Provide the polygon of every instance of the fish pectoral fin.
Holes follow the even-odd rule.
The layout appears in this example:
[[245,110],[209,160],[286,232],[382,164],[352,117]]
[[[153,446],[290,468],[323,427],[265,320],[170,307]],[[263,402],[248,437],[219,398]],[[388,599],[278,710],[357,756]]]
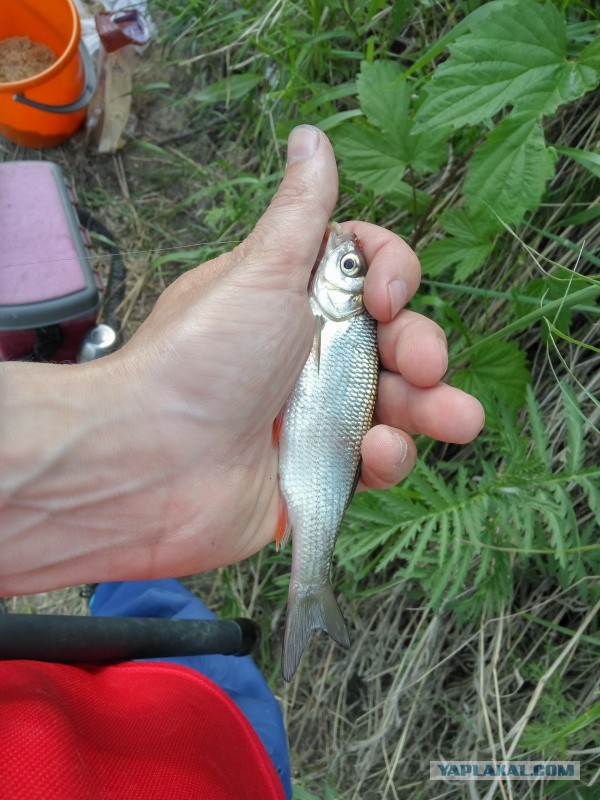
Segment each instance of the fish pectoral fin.
[[314,316],[315,326],[312,351],[317,365],[317,371],[319,371],[321,354],[321,344],[322,332],[325,322],[324,318],[321,315],[317,314]]
[[277,416],[273,422],[272,431],[272,442],[274,447],[278,447],[284,420],[285,414],[283,409]]
[[278,516],[275,537],[276,550],[279,552],[281,549],[285,547],[291,533],[291,524],[290,526],[286,501],[281,495],[279,501]]
[[346,624],[333,593],[330,583],[307,589],[290,589],[287,612],[282,663],[283,678],[289,682],[295,673],[304,650],[312,632],[318,629],[326,631],[332,639],[345,648],[349,648],[349,637]]

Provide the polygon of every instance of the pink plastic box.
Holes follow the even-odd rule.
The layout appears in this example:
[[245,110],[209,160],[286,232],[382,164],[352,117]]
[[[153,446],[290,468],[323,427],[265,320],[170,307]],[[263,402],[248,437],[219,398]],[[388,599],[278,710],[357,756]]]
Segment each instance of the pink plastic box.
[[76,198],[74,191],[68,186],[58,165],[47,161],[0,162],[0,359],[13,359],[23,357],[35,347],[41,333],[49,330],[60,337],[60,347],[51,359],[57,361],[75,361],[78,343],[84,333],[94,324],[100,297],[88,251],[89,237],[86,230],[80,226],[74,205]]

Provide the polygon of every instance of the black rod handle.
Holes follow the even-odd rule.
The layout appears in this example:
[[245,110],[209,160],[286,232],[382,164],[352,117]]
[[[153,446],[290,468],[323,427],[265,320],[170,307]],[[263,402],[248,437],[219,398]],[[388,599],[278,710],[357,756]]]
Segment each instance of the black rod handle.
[[260,638],[260,629],[252,620],[243,618],[224,620],[175,620],[159,618],[117,617],[20,614],[0,614],[0,660],[26,659],[70,664],[77,663],[107,663],[133,659],[216,654],[241,656],[249,653]]

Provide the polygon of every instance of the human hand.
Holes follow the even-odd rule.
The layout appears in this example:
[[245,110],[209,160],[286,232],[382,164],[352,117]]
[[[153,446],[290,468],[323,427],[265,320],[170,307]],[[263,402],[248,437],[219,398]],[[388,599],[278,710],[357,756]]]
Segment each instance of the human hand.
[[[20,454],[5,489],[0,474],[0,502],[5,540],[0,589],[13,594],[84,582],[176,576],[227,565],[253,554],[274,539],[279,506],[278,455],[272,443],[272,424],[290,394],[311,348],[314,324],[307,297],[308,282],[337,198],[337,170],[331,145],[324,133],[303,125],[291,134],[286,174],[270,206],[247,239],[235,249],[182,275],[163,293],[145,323],[120,351],[87,365],[6,365],[5,378],[13,377],[4,413],[13,420],[4,449]],[[405,478],[415,464],[416,450],[411,435],[423,433],[446,442],[467,443],[479,433],[485,417],[476,398],[440,382],[448,366],[445,334],[434,322],[403,307],[419,288],[420,268],[415,254],[399,236],[369,223],[351,220],[341,226],[358,235],[369,266],[364,293],[366,308],[378,322],[382,370],[373,426],[362,442],[362,474],[358,489],[387,487]]]
[[[285,177],[269,208],[246,241],[233,251],[182,276],[162,296],[147,321],[118,356],[130,375],[143,376],[142,385],[153,400],[156,429],[163,428],[162,448],[175,468],[153,549],[152,563],[159,574],[175,574],[218,566],[244,558],[268,543],[274,536],[278,508],[277,453],[272,444],[271,425],[290,394],[311,347],[314,327],[307,299],[308,280],[337,198],[337,170],[331,145],[324,133],[303,125],[292,134]],[[439,382],[448,368],[445,333],[432,321],[403,307],[417,290],[420,278],[419,262],[410,247],[393,233],[365,222],[346,222],[343,227],[359,236],[369,267],[364,296],[367,309],[378,321],[382,371],[374,425],[363,440],[360,489],[387,487],[405,478],[415,464],[416,450],[411,434],[422,433],[447,442],[467,443],[479,433],[484,419],[481,403],[463,392]]]

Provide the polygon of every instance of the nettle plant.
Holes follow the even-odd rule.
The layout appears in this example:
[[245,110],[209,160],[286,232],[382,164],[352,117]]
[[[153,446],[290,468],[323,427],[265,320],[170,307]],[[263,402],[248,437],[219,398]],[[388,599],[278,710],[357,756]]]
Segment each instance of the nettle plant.
[[[594,37],[594,22],[568,26],[565,17],[550,1],[543,4],[530,0],[494,0],[471,13],[406,70],[393,60],[363,61],[356,82],[360,107],[342,114],[359,118],[333,129],[332,136],[347,178],[413,215],[413,244],[419,246],[425,233],[427,244],[417,248],[426,278],[446,277],[459,284],[473,277],[525,216],[540,206],[560,152],[600,177],[600,153],[548,144],[542,123],[562,105],[578,99],[593,91],[600,81],[600,37]],[[515,410],[523,406],[529,375],[525,359],[516,341],[504,341],[464,329],[457,317],[448,320],[468,349],[454,353],[453,364],[468,354],[469,366],[453,376],[454,385],[478,393],[486,409],[488,424],[499,425],[498,400]],[[571,306],[595,294],[589,280],[555,269],[554,281],[531,281],[525,294],[556,301],[564,320]],[[506,334],[521,330],[545,317],[550,321],[552,308],[547,304],[545,313],[525,315]],[[450,56],[433,70],[427,66],[443,52],[449,41]],[[501,395],[493,390],[501,384]]]
[[[600,464],[586,465],[585,422],[572,391],[563,384],[564,436],[551,438],[530,385],[526,391],[526,414],[521,428],[507,417],[502,436],[492,434],[486,457],[476,450],[478,470],[472,460],[461,463],[437,462],[434,469],[421,460],[406,483],[386,492],[371,492],[357,496],[347,511],[344,534],[337,544],[337,556],[353,583],[375,571],[391,569],[390,582],[416,581],[421,589],[414,594],[416,603],[425,600],[436,612],[450,608],[462,619],[476,619],[484,611],[492,614],[512,599],[514,583],[530,569],[540,577],[552,577],[565,586],[577,585],[583,601],[589,600],[589,575],[598,574],[598,546],[595,539],[600,521]],[[524,436],[522,430],[526,423],[530,435]],[[495,453],[489,456],[490,443]]]
[[[454,266],[454,280],[465,280],[481,267],[494,247],[497,236],[523,220],[527,212],[537,208],[554,173],[557,151],[545,138],[542,121],[563,104],[570,103],[596,88],[600,80],[600,37],[581,47],[568,40],[568,27],[564,16],[550,1],[543,5],[530,0],[494,0],[475,11],[438,44],[439,53],[450,38],[450,58],[420,78],[413,77],[422,65],[420,61],[404,71],[395,60],[363,61],[357,81],[359,103],[364,117],[334,131],[333,138],[347,176],[364,187],[413,211],[416,218],[437,200],[459,170],[466,165],[466,176],[461,188],[461,198],[451,210],[442,211],[436,218],[447,235],[429,244],[420,254],[425,273],[434,277]],[[453,156],[446,176],[432,196],[417,190],[406,179],[407,173],[423,177],[436,172],[449,158],[450,148]],[[600,155],[563,147],[559,150],[600,174]]]
[[[394,60],[363,61],[356,83],[360,108],[346,112],[345,123],[331,133],[347,179],[413,213],[415,241],[434,230],[419,253],[425,275],[464,283],[482,268],[500,242],[542,202],[560,152],[600,176],[600,155],[580,149],[553,146],[546,138],[543,122],[560,108],[591,93],[600,82],[600,41],[588,23],[571,26],[555,5],[527,0],[496,0],[478,8],[407,70]],[[516,319],[488,336],[466,331],[457,317],[444,319],[458,329],[463,349],[454,353],[454,363],[463,367],[453,374],[452,382],[480,396],[487,410],[487,434],[465,456],[429,467],[421,460],[408,482],[386,494],[367,494],[356,499],[348,513],[345,536],[340,538],[341,561],[353,576],[379,568],[391,580],[415,580],[434,610],[452,606],[464,617],[495,609],[509,600],[521,566],[555,577],[564,585],[578,583],[585,590],[585,576],[598,571],[597,547],[592,540],[600,521],[599,467],[584,467],[586,422],[573,393],[563,384],[564,439],[550,441],[534,394],[524,352],[507,336],[544,320],[551,332],[559,314],[567,314],[574,303],[598,297],[598,280],[580,279],[565,269],[561,288],[544,280],[544,302],[516,312]],[[432,71],[426,66],[449,45],[450,56]]]

